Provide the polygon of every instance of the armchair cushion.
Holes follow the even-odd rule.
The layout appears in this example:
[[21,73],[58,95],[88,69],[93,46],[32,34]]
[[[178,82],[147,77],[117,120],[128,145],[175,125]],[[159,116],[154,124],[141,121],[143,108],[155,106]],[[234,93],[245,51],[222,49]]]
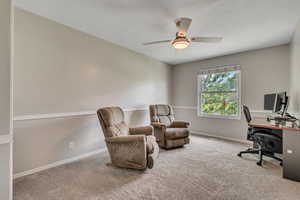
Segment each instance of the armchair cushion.
[[172,108],[170,105],[166,105],[158,104],[156,105],[150,105],[149,109],[150,111],[150,118],[151,122],[158,122],[163,123],[167,126],[169,126],[174,119],[174,113]]
[[189,122],[181,121],[173,121],[170,126],[170,127],[175,128],[189,128],[187,127],[191,124]]
[[129,130],[130,135],[153,135],[153,127],[151,126],[145,126],[141,127],[137,127],[131,128]]
[[108,127],[106,132],[106,136],[108,137],[117,136],[124,136],[128,135],[129,131],[129,129],[127,125],[126,126],[125,122],[120,122],[122,123],[116,124],[113,126]]
[[185,128],[167,128],[165,132],[165,135],[166,139],[173,139],[184,138],[189,136],[189,130]]
[[104,109],[99,109],[98,111],[100,114],[102,118],[104,125],[107,127],[113,126],[113,125],[122,123],[123,121],[124,123],[124,113],[121,108],[117,107],[108,107]]

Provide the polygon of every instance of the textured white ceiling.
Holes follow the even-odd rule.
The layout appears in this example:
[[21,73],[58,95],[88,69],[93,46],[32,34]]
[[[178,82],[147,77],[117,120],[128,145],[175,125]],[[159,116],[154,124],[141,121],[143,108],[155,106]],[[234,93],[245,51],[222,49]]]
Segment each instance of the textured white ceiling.
[[[288,43],[292,36],[293,32],[300,17],[300,0],[15,0],[16,6],[74,28],[149,56],[166,63],[175,64],[202,59],[249,50],[273,46]],[[191,17],[193,20],[188,36],[211,36],[224,37],[223,42],[218,44],[195,43],[190,45],[187,49],[181,51],[177,51],[169,44],[161,44],[150,46],[143,46],[142,43],[157,40],[173,39],[176,32],[174,20],[179,17]]]

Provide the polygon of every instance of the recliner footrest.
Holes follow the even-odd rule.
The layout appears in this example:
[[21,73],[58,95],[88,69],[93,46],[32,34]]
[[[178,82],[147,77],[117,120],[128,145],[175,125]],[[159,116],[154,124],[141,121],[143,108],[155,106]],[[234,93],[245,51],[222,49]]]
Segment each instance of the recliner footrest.
[[176,139],[170,140],[166,140],[166,148],[170,148],[179,147],[189,143],[190,141],[191,140],[187,137],[185,138]]

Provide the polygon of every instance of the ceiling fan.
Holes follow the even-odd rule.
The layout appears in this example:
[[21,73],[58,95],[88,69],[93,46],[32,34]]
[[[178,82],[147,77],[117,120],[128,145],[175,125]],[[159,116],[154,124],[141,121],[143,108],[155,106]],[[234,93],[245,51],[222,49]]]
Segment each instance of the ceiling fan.
[[155,41],[151,42],[143,43],[143,45],[150,45],[162,43],[171,43],[175,49],[184,49],[189,46],[190,43],[193,42],[213,43],[214,43],[223,41],[221,37],[187,37],[187,32],[191,24],[192,20],[192,19],[184,17],[183,18],[179,18],[175,20],[176,27],[178,28],[178,32],[176,34],[176,38],[173,40],[167,40]]

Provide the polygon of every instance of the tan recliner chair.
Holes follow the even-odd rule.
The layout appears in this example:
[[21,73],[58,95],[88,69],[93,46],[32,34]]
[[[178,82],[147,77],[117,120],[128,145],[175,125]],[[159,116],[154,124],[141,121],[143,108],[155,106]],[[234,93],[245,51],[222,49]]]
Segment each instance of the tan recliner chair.
[[189,124],[188,122],[178,121],[174,121],[174,113],[172,107],[169,105],[150,105],[149,110],[150,108],[150,116],[151,124],[154,128],[154,134],[158,143],[160,147],[168,149],[171,148],[183,146],[189,143],[189,132],[188,128]]
[[97,113],[105,138],[106,143],[110,156],[112,164],[119,167],[129,168],[136,169],[141,169],[152,168],[154,164],[154,160],[158,157],[159,149],[158,145],[154,136],[153,135],[153,128],[149,126],[133,128],[129,128],[124,121],[124,113],[121,108],[117,107],[106,107],[98,110]]

